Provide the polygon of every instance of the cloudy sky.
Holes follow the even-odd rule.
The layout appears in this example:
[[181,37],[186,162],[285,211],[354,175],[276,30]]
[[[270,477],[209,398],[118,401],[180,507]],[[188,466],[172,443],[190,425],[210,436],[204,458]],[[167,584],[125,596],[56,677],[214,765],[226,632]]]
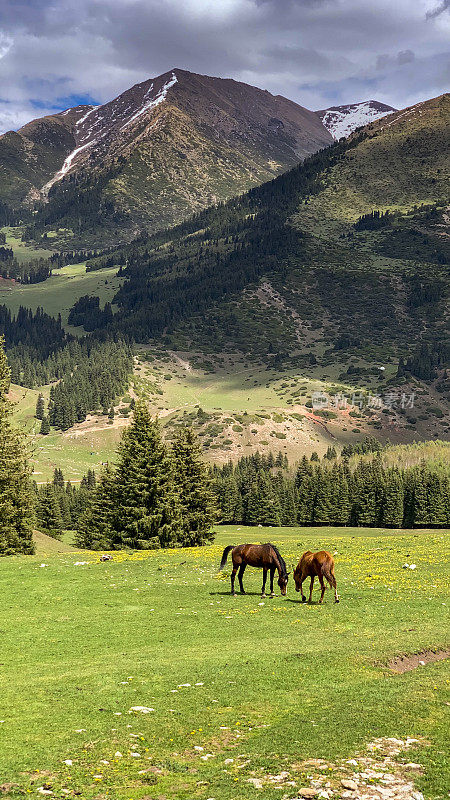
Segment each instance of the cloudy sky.
[[292,99],[312,109],[373,98],[400,108],[450,89],[450,0],[0,0],[0,132],[20,126],[30,119],[83,102],[103,103],[137,82],[177,67],[206,74],[238,79]]

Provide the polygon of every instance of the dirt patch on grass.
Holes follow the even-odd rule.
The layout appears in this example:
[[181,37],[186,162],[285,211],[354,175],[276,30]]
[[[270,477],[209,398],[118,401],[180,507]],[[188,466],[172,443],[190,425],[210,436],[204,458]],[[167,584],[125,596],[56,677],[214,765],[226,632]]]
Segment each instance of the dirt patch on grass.
[[404,673],[437,661],[443,660],[450,657],[450,649],[433,650],[429,649],[416,654],[399,656],[388,662],[389,669],[398,674],[402,674]]

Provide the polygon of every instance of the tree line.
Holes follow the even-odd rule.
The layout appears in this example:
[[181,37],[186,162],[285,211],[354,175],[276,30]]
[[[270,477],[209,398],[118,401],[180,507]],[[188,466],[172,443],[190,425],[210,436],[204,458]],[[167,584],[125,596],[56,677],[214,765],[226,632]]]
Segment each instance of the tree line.
[[133,368],[133,347],[121,338],[96,336],[78,339],[65,333],[60,314],[56,320],[39,308],[34,312],[30,309],[20,307],[17,315],[13,315],[4,304],[0,309],[0,329],[7,347],[13,382],[29,388],[51,384],[49,409],[37,418],[45,420],[42,432],[48,433],[50,425],[65,431],[76,422],[82,422],[88,414],[100,410],[108,414],[118,397],[127,391]]
[[442,475],[423,462],[418,466],[402,468],[384,466],[380,451],[369,457],[356,458],[356,465],[351,465],[347,457],[339,459],[331,452],[320,462],[316,453],[308,460],[305,455],[295,471],[269,457],[258,454],[242,458],[235,464],[230,462],[222,467],[212,467],[213,487],[221,514],[221,521],[230,524],[258,525],[347,526],[410,528],[419,527],[448,527],[450,523],[450,487],[448,475]]

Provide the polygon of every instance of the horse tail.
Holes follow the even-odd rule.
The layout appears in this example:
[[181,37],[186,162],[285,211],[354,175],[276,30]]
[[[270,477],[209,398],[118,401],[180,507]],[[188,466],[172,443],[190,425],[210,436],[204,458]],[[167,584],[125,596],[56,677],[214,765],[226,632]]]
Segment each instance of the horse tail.
[[229,552],[234,549],[235,545],[230,545],[225,548],[223,552],[221,561],[219,569],[219,571],[223,570],[226,564]]

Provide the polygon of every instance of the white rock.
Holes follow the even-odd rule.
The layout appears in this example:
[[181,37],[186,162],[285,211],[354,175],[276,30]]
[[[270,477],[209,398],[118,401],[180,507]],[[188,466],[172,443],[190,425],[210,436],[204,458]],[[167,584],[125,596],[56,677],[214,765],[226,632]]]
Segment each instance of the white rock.
[[141,754],[137,752],[132,752],[131,751],[130,756],[136,758],[140,758],[141,756]]
[[122,758],[123,756],[121,752],[120,751],[116,751],[115,754],[114,754],[116,758]]
[[346,789],[350,790],[355,791],[358,789],[358,785],[354,780],[348,779],[342,779],[341,781],[341,785]]
[[38,793],[42,795],[53,795],[53,792],[50,790],[43,787],[38,787],[37,790]]
[[65,761],[64,759],[64,764],[68,765],[66,766],[71,766],[73,765],[73,761],[70,759],[66,759]]
[[156,709],[150,707],[140,706],[135,706],[130,708],[128,713],[138,712],[139,713],[147,714],[152,712]]
[[225,765],[229,765],[235,762],[233,758],[226,758],[224,762]]
[[194,746],[194,750],[199,751],[203,751],[204,749],[203,747],[199,746]]

